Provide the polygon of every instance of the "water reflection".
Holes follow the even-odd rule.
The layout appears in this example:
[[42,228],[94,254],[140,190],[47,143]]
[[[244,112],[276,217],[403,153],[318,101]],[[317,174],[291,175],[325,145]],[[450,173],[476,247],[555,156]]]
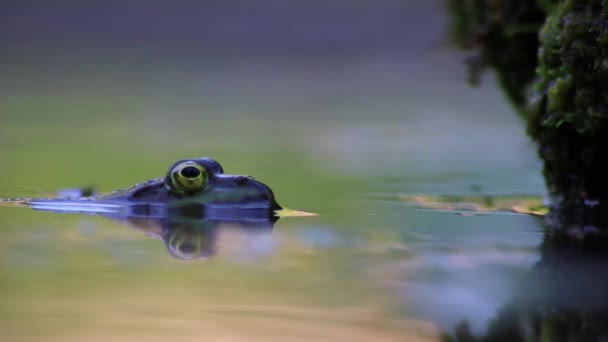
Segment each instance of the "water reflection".
[[269,215],[265,212],[251,211],[231,218],[200,215],[190,212],[170,212],[164,217],[147,217],[143,216],[111,217],[113,219],[127,223],[135,228],[144,231],[148,236],[161,239],[170,255],[181,260],[203,259],[215,255],[218,251],[218,241],[223,232],[227,231],[248,234],[267,234],[271,232],[278,217]]
[[273,211],[266,208],[236,205],[202,207],[199,203],[182,201],[163,203],[129,203],[111,202],[90,198],[73,199],[43,199],[26,202],[24,206],[37,210],[61,213],[75,213],[101,216],[105,218],[125,224],[142,231],[149,237],[161,239],[164,243],[169,254],[174,257],[182,260],[203,259],[217,254],[220,236],[237,234],[242,236],[263,235],[270,233],[278,219],[285,216],[312,215],[312,214],[286,209],[278,211]]
[[467,320],[472,332],[478,334],[485,332],[487,324],[494,318],[499,308],[512,297],[520,280],[539,259],[538,246],[543,240],[538,217],[505,213],[478,213],[474,215],[461,215],[455,212],[409,209],[400,216],[394,216],[391,225],[400,227],[399,234],[409,254],[409,258],[399,257],[391,262],[396,277],[394,283],[404,309],[423,319],[433,321],[440,330],[451,330],[459,321]]
[[521,281],[514,294],[500,309],[495,319],[488,325],[486,333],[479,336],[473,332],[469,320],[464,320],[458,324],[453,331],[443,337],[443,341],[602,341],[606,341],[608,337],[608,276],[606,270],[608,260],[607,237],[592,233],[579,240],[564,236],[563,232],[548,229],[541,248],[541,258]]

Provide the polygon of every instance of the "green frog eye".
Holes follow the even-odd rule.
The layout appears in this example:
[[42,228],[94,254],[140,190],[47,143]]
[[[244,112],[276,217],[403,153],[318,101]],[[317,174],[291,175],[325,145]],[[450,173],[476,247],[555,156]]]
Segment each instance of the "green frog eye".
[[169,173],[169,180],[171,189],[179,193],[190,193],[197,192],[203,189],[207,182],[207,171],[200,165],[193,161],[185,161],[174,166]]

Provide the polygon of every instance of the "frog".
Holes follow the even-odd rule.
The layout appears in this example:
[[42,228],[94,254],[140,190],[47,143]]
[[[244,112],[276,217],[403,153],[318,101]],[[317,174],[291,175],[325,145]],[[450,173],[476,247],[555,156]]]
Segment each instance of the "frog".
[[278,203],[272,190],[265,184],[250,176],[226,174],[220,163],[208,156],[199,158],[178,160],[171,165],[164,176],[136,184],[126,189],[114,191],[108,194],[75,198],[25,198],[0,200],[0,205],[29,207],[38,210],[60,212],[74,212],[107,215],[107,214],[154,217],[165,217],[169,215],[188,216],[204,216],[216,219],[244,216],[264,217],[301,216],[311,216],[315,214],[287,209]]
[[225,174],[222,166],[215,160],[208,157],[204,157],[196,159],[185,159],[174,162],[169,168],[165,176],[138,184],[124,190],[118,190],[98,198],[104,202],[125,202],[142,206],[143,211],[146,205],[166,204],[171,212],[204,211],[221,211],[221,209],[266,211],[271,215],[284,208],[277,203],[273,191],[266,185],[250,176]]

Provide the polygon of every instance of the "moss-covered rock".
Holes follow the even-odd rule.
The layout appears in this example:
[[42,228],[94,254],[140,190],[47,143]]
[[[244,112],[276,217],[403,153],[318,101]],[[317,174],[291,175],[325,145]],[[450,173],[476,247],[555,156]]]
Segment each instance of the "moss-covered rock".
[[485,65],[496,71],[500,83],[517,110],[528,121],[528,133],[538,144],[539,154],[544,163],[544,174],[548,188],[553,197],[553,217],[569,225],[575,224],[581,227],[592,225],[608,227],[608,182],[603,180],[608,174],[608,114],[608,0],[447,0],[451,13],[453,38],[463,47],[478,49],[477,64],[469,63],[474,82]]
[[549,17],[539,34],[540,46],[536,81],[528,110],[528,133],[538,143],[540,155],[544,162],[544,174],[550,192],[555,195],[555,212],[562,221],[584,224],[606,224],[608,215],[603,213],[604,202],[608,202],[608,126],[608,0],[565,0],[554,15]]

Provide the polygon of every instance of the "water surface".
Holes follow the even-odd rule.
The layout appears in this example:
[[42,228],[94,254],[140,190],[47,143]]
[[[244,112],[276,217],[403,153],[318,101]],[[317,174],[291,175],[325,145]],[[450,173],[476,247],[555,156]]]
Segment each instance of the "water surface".
[[381,55],[332,60],[280,60],[259,59],[165,62],[161,65],[63,64],[56,68],[19,64],[3,65],[0,101],[0,196],[44,196],[60,189],[91,184],[104,193],[162,175],[176,159],[207,156],[217,159],[228,173],[252,175],[270,186],[283,206],[319,213],[318,217],[285,218],[278,221],[270,234],[246,234],[228,231],[220,237],[218,254],[204,260],[185,261],[172,258],[160,241],[133,227],[96,216],[50,213],[0,206],[0,328],[11,341],[122,340],[179,338],[183,340],[274,340],[431,341],[466,318],[475,332],[483,332],[500,307],[511,298],[519,281],[538,259],[543,230],[537,218],[503,213],[466,216],[455,213],[417,210],[399,201],[400,195],[544,195],[538,159],[522,125],[494,88],[472,90],[463,85],[459,65],[440,55],[413,61],[401,56]]

